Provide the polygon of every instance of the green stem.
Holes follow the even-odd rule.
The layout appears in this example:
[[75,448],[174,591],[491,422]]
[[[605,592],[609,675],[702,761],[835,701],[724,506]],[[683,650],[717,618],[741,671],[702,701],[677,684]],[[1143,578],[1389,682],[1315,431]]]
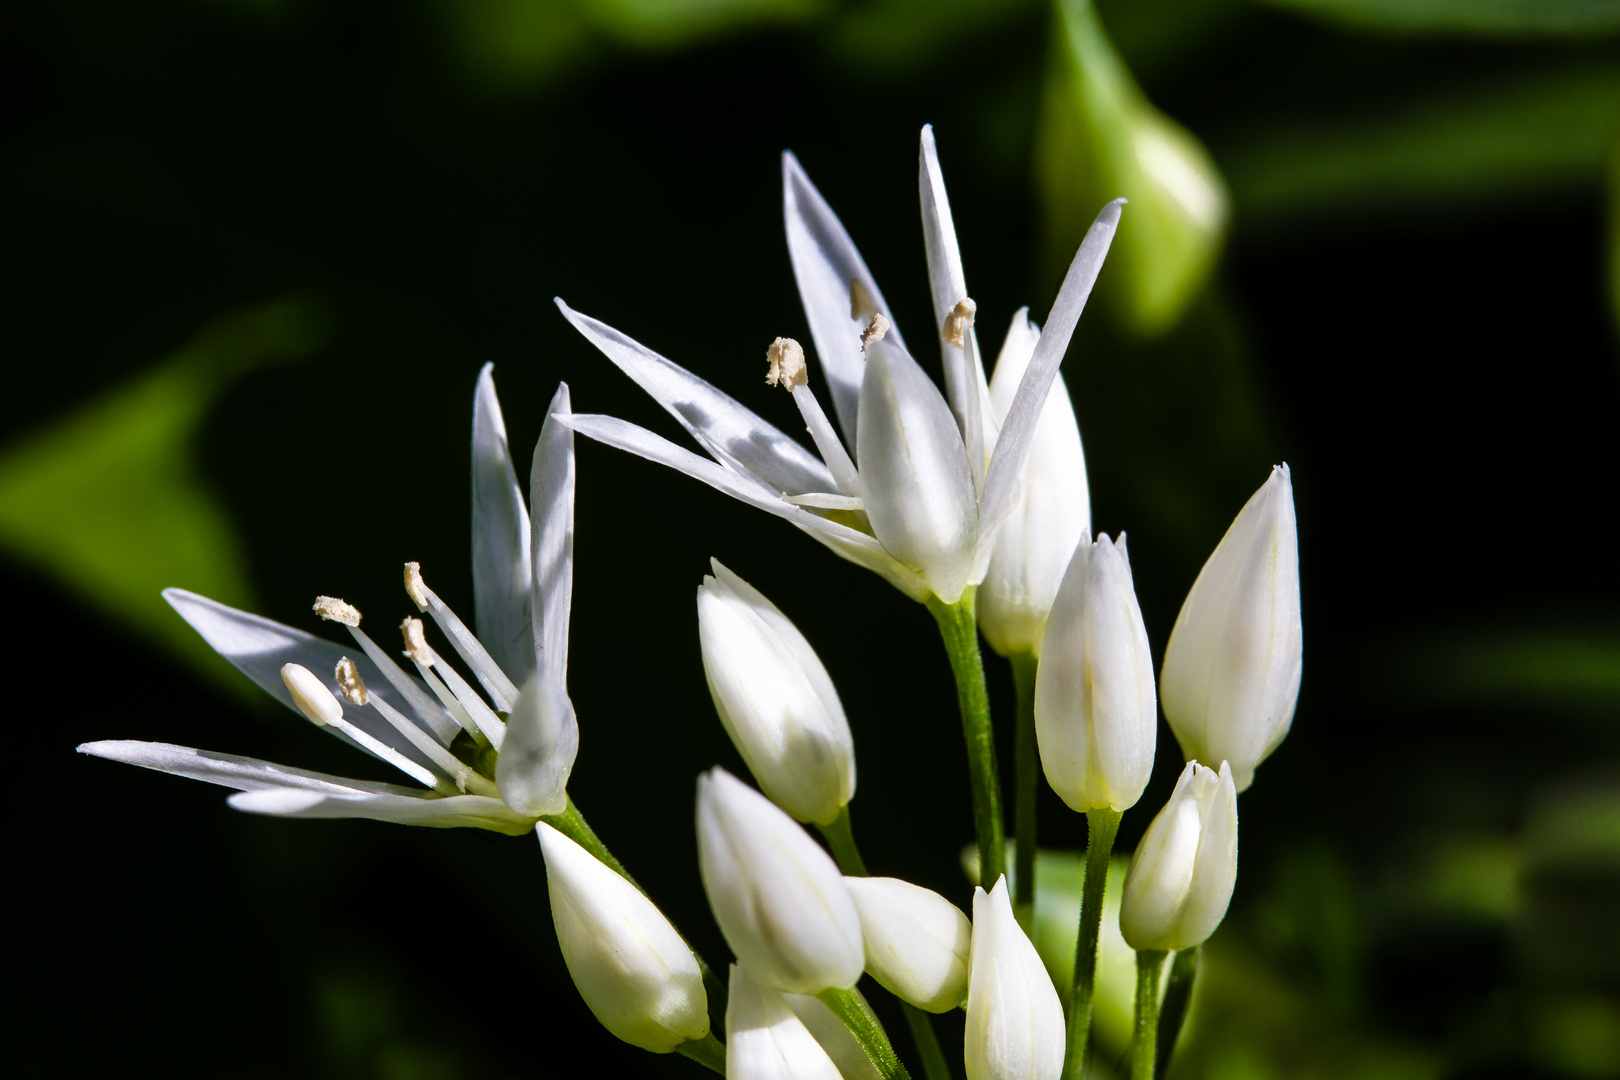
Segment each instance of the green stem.
[[1034,715],[1034,695],[1037,660],[1032,652],[1014,653],[1010,658],[1014,679],[1016,699],[1015,756],[1015,860],[1013,909],[1018,922],[1028,936],[1033,937],[1036,885],[1037,807],[1040,773]]
[[949,1065],[928,1014],[910,1003],[902,1002],[903,1011],[922,1062],[922,1071],[927,1080],[953,1080]]
[[853,989],[832,988],[817,995],[857,1039],[883,1080],[910,1079],[910,1075],[895,1053],[891,1044],[875,1015],[860,994]]
[[1158,950],[1137,951],[1137,979],[1135,1001],[1135,1021],[1131,1057],[1130,1080],[1154,1080],[1159,1010],[1159,978],[1166,952]]
[[853,837],[848,804],[840,808],[837,816],[830,824],[816,826],[827,842],[837,864],[843,873],[850,876],[869,876]]
[[1155,1080],[1162,1080],[1167,1071],[1186,1016],[1195,982],[1202,949],[1202,945],[1177,951],[1174,955],[1161,1007],[1157,1039],[1157,1063],[1155,1067]]
[[698,1040],[688,1040],[677,1047],[676,1052],[723,1076],[726,1074],[726,1049],[710,1032]]
[[1081,1080],[1089,1056],[1099,932],[1111,853],[1121,818],[1121,813],[1108,809],[1087,811],[1089,833],[1086,866],[1077,936],[1073,991],[1069,1015],[1068,1046],[1063,1073],[1064,1080]]
[[[578,844],[602,863],[617,873],[646,896],[646,891],[608,849],[592,830],[570,796],[564,811],[556,815],[545,816],[540,819]],[[725,985],[696,950],[692,949],[693,955],[699,967],[706,993],[712,1023],[717,1019],[723,1024],[727,993]]]
[[967,587],[958,603],[948,604],[931,595],[926,604],[938,623],[955,679],[968,756],[979,859],[979,882],[992,887],[1005,871],[1005,844],[999,783],[987,690],[977,634],[974,587]]

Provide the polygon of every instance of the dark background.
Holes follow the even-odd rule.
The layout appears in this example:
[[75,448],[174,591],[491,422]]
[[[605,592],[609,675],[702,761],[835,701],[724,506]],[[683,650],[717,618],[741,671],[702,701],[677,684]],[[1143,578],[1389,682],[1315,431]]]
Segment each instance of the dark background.
[[[99,408],[178,355],[208,369],[180,474],[219,516],[227,600],[307,629],[314,594],[342,595],[379,620],[405,614],[397,567],[418,558],[438,591],[468,617],[466,435],[475,374],[493,360],[520,476],[557,380],[570,382],[576,410],[620,414],[674,437],[673,425],[555,313],[555,294],[678,360],[793,432],[792,404],[757,384],[771,337],[808,337],[781,234],[779,151],[791,147],[847,225],[906,328],[930,318],[915,199],[916,131],[935,124],[972,292],[992,343],[1017,305],[1044,314],[1058,279],[1040,260],[1045,209],[1032,178],[1052,16],[1041,4],[694,5],[687,21],[632,4],[71,1],[0,8],[7,355],[0,428],[0,580],[12,602],[12,940],[13,1050],[61,1074],[368,1076],[699,1075],[618,1044],[593,1022],[560,964],[534,840],[356,822],[291,822],[233,813],[216,790],[73,755],[82,740],[140,737],[230,751],[347,775],[383,774],[187,650],[144,584],[170,518],[108,492],[126,483],[111,465],[49,474],[51,432],[108,430]],[[1201,137],[1231,185],[1233,218],[1222,262],[1170,331],[1146,340],[1110,314],[1107,279],[1064,366],[1087,442],[1096,530],[1128,529],[1144,615],[1157,651],[1201,562],[1272,462],[1292,464],[1301,532],[1307,670],[1295,728],[1243,800],[1243,870],[1178,1071],[1185,1076],[1620,1076],[1620,781],[1620,583],[1614,534],[1620,403],[1605,173],[1619,132],[1620,53],[1603,31],[1335,20],[1281,7],[1155,1],[1100,12],[1153,103]],[[708,958],[727,956],[701,897],[690,818],[694,776],[715,762],[745,773],[714,717],[699,663],[692,596],[712,554],[761,588],[805,631],[840,687],[859,747],[856,825],[869,865],[969,901],[956,857],[972,830],[950,672],[924,609],[781,523],[656,467],[581,439],[571,685],[582,726],[572,793],[596,829]],[[1170,748],[1119,842],[1131,850],[1178,771]],[[1047,792],[1042,841],[1081,848],[1084,824]],[[986,652],[1003,734],[1012,699],[1005,663]],[[52,476],[44,500],[17,495],[32,467]]]

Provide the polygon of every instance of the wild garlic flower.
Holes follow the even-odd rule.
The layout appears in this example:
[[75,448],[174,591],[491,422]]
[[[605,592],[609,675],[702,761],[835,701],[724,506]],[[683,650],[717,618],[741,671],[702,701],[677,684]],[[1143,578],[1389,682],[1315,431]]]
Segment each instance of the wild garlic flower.
[[416,563],[406,564],[404,582],[409,599],[432,618],[482,689],[482,694],[428,644],[420,618],[407,618],[401,628],[413,676],[362,629],[357,608],[333,597],[319,597],[314,609],[322,619],[346,626],[355,644],[350,648],[184,590],[165,589],[164,598],[214,649],[268,694],[321,728],[404,773],[420,788],[332,776],[245,757],[162,743],[119,740],[82,744],[81,752],[237,789],[227,802],[238,810],[290,817],[372,819],[438,827],[479,827],[515,835],[530,831],[539,817],[562,812],[578,739],[577,722],[565,689],[573,555],[574,456],[572,431],[562,422],[570,407],[568,387],[558,387],[535,451],[527,509],[513,467],[491,369],[487,364],[479,377],[474,401],[472,549],[477,635],[427,586]]
[[877,284],[842,225],[790,152],[783,156],[784,204],[788,245],[804,309],[843,437],[842,442],[809,386],[803,348],[791,339],[777,338],[768,352],[768,381],[791,392],[816,448],[816,455],[718,389],[627,336],[556,301],[575,327],[677,419],[714,460],[707,460],[635,425],[610,416],[575,414],[565,421],[582,434],[671,467],[792,523],[846,559],[873,570],[914,599],[953,603],[986,575],[999,527],[1017,501],[1021,471],[1063,356],[1112,240],[1123,199],[1105,206],[1079,249],[998,431],[973,327],[977,307],[969,296],[931,128],[922,131],[919,178],[925,246],[946,387],[943,395],[912,357]]
[[1181,950],[1203,943],[1223,920],[1234,890],[1237,868],[1237,794],[1230,765],[1223,761],[1218,772],[1195,762],[1187,762],[1169,801],[1150,824],[1134,856],[1123,886],[1119,925],[1125,941],[1136,950]]
[[965,1069],[968,1080],[1057,1080],[1062,1070],[1066,1045],[1063,1007],[1042,959],[1013,916],[1005,877],[1000,878],[989,893],[977,887],[974,895],[970,978],[966,1008]]

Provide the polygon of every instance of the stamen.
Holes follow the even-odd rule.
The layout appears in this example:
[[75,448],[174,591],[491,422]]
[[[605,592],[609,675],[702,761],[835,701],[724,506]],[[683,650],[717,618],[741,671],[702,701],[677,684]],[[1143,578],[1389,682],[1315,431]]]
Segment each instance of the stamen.
[[453,780],[458,791],[499,798],[499,793],[494,784],[472,770],[380,697],[372,697],[371,703],[394,727]]
[[338,684],[341,697],[346,703],[358,706],[365,706],[371,697],[353,661],[347,656],[340,658],[336,666],[334,678]]
[[[499,710],[510,712],[518,695],[518,689],[490,656],[475,636],[422,579],[419,564],[414,572],[414,586],[425,606],[457,652],[486,689]],[[407,567],[407,582],[411,583],[412,571]]]
[[976,312],[976,303],[969,298],[963,297],[951,310],[945,318],[941,333],[942,338],[946,343],[959,348],[964,347],[966,336],[972,326]]
[[410,599],[418,606],[419,611],[427,611],[428,603],[423,593],[425,586],[420,570],[420,563],[414,561],[404,564],[404,586]]
[[790,391],[797,387],[807,385],[808,380],[806,359],[802,346],[794,339],[777,337],[767,349],[768,372],[766,382],[768,386],[780,386]]
[[438,662],[436,657],[435,669],[419,667],[424,677],[430,679],[430,685],[438,680],[431,678],[435,672],[442,673],[443,679],[454,699],[461,705],[476,728],[481,729],[497,752],[501,747],[504,738],[505,724],[452,666]]
[[882,339],[891,328],[891,322],[879,311],[873,315],[871,321],[861,335],[861,346],[863,353],[869,349],[870,345]]
[[849,288],[851,305],[851,319],[865,321],[878,312],[871,295],[859,279],[851,279]]
[[417,669],[430,688],[460,725],[481,743],[495,744],[472,717],[456,697],[427,665],[418,663]]
[[350,627],[357,627],[361,620],[361,613],[353,606],[338,598],[323,595],[316,598],[313,609],[320,618],[326,621],[334,621]]
[[[426,719],[446,716],[446,711],[413,680],[404,672],[402,668],[359,628],[353,626],[350,630],[351,635],[382,673],[389,683],[405,700],[420,718]],[[452,711],[449,716],[456,724],[465,727]]]
[[793,396],[813,441],[843,494],[858,498],[863,492],[857,469],[829,422],[817,399],[806,384],[792,388]]
[[433,654],[425,639],[425,635],[422,620],[409,616],[402,623],[400,628],[403,636],[405,653],[410,659],[420,665],[432,668],[434,661]]
[[343,718],[342,705],[326,686],[308,669],[296,664],[286,664],[281,670],[282,679],[300,710],[318,726],[334,728],[348,737],[363,749],[379,759],[387,762],[429,788],[440,788],[440,778]]

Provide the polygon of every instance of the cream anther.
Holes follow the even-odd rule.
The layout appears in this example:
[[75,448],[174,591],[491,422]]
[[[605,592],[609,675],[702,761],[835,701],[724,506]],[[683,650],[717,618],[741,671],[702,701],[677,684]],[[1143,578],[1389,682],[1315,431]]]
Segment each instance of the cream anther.
[[973,325],[976,309],[976,303],[969,298],[963,297],[946,316],[941,334],[942,338],[946,343],[960,348],[965,346],[966,335]]
[[794,387],[807,385],[808,380],[806,359],[801,345],[794,339],[777,337],[767,349],[767,359],[769,366],[766,382],[769,386],[780,386],[791,391]]
[[426,667],[431,667],[434,662],[434,656],[425,639],[423,620],[415,618],[407,618],[402,623],[400,628],[402,632],[406,654],[411,660]]
[[354,662],[349,657],[342,657],[337,663],[334,676],[342,699],[349,704],[360,706],[368,704],[370,697],[369,692]]
[[305,667],[289,663],[282,667],[281,676],[296,705],[306,717],[319,726],[324,726],[341,721],[343,717],[342,706],[322,681]]
[[851,319],[867,321],[874,315],[878,313],[876,305],[867,289],[859,279],[851,279],[850,285]]
[[867,327],[861,334],[861,347],[864,352],[874,343],[882,339],[887,333],[891,327],[891,322],[880,312],[873,315]]
[[323,620],[337,622],[350,627],[357,627],[361,621],[361,613],[353,606],[338,598],[326,596],[318,596],[313,606],[314,612]]
[[419,562],[413,562],[404,563],[404,585],[409,597],[418,607],[419,611],[426,611],[429,605],[424,593],[425,583],[421,574]]

